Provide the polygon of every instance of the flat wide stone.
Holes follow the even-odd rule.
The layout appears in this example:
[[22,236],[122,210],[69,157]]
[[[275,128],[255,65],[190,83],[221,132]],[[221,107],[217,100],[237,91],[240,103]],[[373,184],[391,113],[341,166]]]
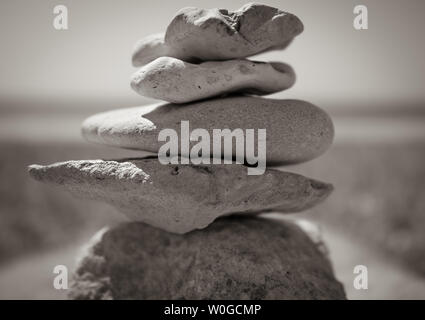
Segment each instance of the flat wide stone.
[[31,165],[29,171],[30,175],[37,180],[55,185],[81,198],[91,199],[104,201],[114,206],[132,220],[141,221],[153,226],[175,233],[184,233],[197,229],[205,228],[218,217],[231,214],[246,215],[270,211],[289,213],[303,211],[323,201],[332,192],[332,185],[291,173],[269,169],[262,175],[247,175],[247,167],[239,164],[181,165],[162,165],[156,157],[138,160],[131,159],[115,161],[94,160],[68,161],[45,166]]

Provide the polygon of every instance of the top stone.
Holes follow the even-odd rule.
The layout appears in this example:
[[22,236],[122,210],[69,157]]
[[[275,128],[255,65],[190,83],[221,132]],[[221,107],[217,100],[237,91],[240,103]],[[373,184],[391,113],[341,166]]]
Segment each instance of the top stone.
[[249,3],[236,11],[232,12],[225,9],[202,9],[191,7],[181,9],[168,26],[165,34],[152,35],[139,41],[135,49],[132,60],[134,66],[141,66],[161,56],[167,56],[190,62],[213,60],[224,60],[248,57],[265,51],[285,48],[292,40],[296,36],[303,31],[303,23],[294,15],[269,6]]

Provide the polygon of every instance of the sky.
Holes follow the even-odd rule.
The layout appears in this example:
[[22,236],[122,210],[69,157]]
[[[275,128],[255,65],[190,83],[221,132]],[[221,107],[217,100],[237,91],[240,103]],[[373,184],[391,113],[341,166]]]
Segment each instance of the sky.
[[[62,101],[78,101],[79,106],[87,102],[87,109],[95,101],[106,106],[125,106],[143,103],[147,100],[139,96],[130,89],[130,76],[135,70],[130,61],[133,46],[137,40],[150,34],[164,31],[176,12],[182,7],[193,6],[208,8],[217,7],[237,10],[246,1],[190,1],[182,0],[156,1],[124,0],[120,1],[94,0],[89,1],[51,0],[35,1],[7,0],[0,2],[0,101],[27,101],[23,105],[33,102],[44,101],[68,109],[73,106]],[[413,104],[425,105],[425,18],[425,0],[365,0],[349,1],[288,0],[284,1],[265,1],[261,2],[295,14],[304,22],[305,30],[286,50],[267,53],[254,57],[259,60],[280,60],[293,66],[297,75],[295,87],[273,96],[281,98],[295,98],[311,101],[325,108],[329,105],[345,108],[353,107],[366,108],[371,105],[404,107]],[[64,31],[53,29],[53,8],[59,4],[67,5],[69,18],[69,29]],[[358,3],[368,7],[369,29],[360,31],[353,28],[354,8]]]

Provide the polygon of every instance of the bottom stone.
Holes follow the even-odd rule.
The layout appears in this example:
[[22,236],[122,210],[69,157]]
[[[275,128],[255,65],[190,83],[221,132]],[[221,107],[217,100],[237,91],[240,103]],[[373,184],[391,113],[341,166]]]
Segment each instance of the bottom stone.
[[142,223],[126,223],[111,229],[99,232],[88,245],[79,263],[70,292],[70,299],[345,299],[345,293],[342,286],[335,278],[329,261],[307,234],[292,222],[260,217],[230,217],[219,219],[204,230],[191,232],[184,235],[177,235],[160,230]]

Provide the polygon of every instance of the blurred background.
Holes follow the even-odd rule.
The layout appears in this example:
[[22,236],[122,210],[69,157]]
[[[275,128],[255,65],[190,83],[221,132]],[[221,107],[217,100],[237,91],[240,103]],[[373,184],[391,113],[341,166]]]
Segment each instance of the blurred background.
[[[317,222],[323,230],[338,279],[344,283],[349,299],[425,299],[425,41],[423,35],[425,28],[425,2],[420,0],[360,0],[354,1],[326,0],[262,1],[295,14],[304,22],[305,30],[286,50],[261,54],[253,59],[283,61],[292,65],[297,75],[297,82],[293,88],[270,97],[308,100],[326,110],[334,120],[336,135],[334,146],[323,156],[313,161],[284,169],[333,183],[336,190],[324,204],[297,216]],[[81,138],[79,128],[83,119],[95,112],[150,103],[130,89],[129,78],[134,71],[130,59],[134,43],[146,35],[164,31],[177,10],[186,6],[238,9],[245,1],[151,1],[133,0],[111,1],[100,0],[84,1],[59,0],[29,1],[0,1],[0,299],[19,298],[24,299],[65,298],[66,292],[52,289],[54,265],[65,264],[72,270],[78,249],[99,228],[125,220],[116,210],[104,204],[78,200],[55,189],[30,180],[25,167],[32,163],[45,164],[65,160],[139,156],[138,152],[88,144]],[[367,265],[369,272],[369,290],[355,290],[353,286],[353,267],[359,264]],[[369,17],[369,30],[353,29],[353,7],[359,4],[367,5]],[[53,8],[58,4],[67,5],[69,29],[60,31],[53,28]]]

